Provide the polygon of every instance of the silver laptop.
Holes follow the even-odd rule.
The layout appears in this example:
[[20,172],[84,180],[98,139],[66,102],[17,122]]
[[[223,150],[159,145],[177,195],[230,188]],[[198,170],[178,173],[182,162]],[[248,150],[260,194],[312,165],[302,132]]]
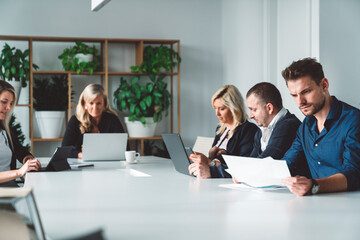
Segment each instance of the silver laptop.
[[127,146],[128,133],[85,133],[83,137],[83,149],[82,153],[83,161],[108,161],[125,160],[125,153]]

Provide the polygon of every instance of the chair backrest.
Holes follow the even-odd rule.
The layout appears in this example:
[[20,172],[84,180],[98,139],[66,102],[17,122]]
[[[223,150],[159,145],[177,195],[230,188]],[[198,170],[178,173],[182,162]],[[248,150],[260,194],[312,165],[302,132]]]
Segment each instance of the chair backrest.
[[208,156],[209,152],[210,148],[211,149],[214,138],[210,137],[206,137],[198,136],[193,147],[193,151],[197,152],[202,153],[206,156]]
[[[16,231],[4,231],[4,229],[0,229],[0,239],[35,239],[44,240],[46,239],[44,229],[40,217],[36,203],[34,195],[31,188],[22,187],[24,188],[0,188],[0,211],[5,211],[1,214],[7,214],[6,217],[11,218],[13,223],[15,224],[12,229],[16,228]],[[4,224],[1,224],[2,228],[4,228]],[[6,232],[7,236],[4,235]],[[19,229],[23,229],[22,231]],[[21,236],[18,238],[16,237]]]

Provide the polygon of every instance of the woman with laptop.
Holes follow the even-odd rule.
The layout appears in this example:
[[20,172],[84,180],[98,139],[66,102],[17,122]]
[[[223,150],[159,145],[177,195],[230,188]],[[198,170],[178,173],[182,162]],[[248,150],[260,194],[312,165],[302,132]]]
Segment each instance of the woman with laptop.
[[80,96],[76,109],[76,113],[71,118],[68,123],[66,131],[62,142],[62,146],[74,146],[69,156],[73,158],[82,158],[82,151],[83,137],[84,133],[124,133],[124,129],[117,116],[116,112],[110,108],[109,100],[102,86],[98,84],[89,84],[83,91]]
[[232,85],[226,85],[220,89],[212,96],[212,105],[219,120],[219,124],[216,130],[216,135],[212,147],[209,152],[209,158],[200,153],[195,153],[190,155],[190,159],[194,162],[189,167],[189,173],[198,177],[199,178],[231,178],[231,175],[225,171],[226,167],[225,163],[221,155],[225,154],[241,156],[249,156],[253,147],[254,136],[258,129],[256,125],[248,121],[243,99],[238,89]]
[[[22,177],[29,171],[37,171],[41,166],[39,161],[32,156],[25,148],[21,146],[16,137],[11,131],[9,126],[9,122],[16,102],[16,96],[15,91],[12,85],[7,82],[0,80],[0,151],[0,187],[18,187],[15,181],[16,178]],[[16,169],[16,158],[24,165],[20,169]]]

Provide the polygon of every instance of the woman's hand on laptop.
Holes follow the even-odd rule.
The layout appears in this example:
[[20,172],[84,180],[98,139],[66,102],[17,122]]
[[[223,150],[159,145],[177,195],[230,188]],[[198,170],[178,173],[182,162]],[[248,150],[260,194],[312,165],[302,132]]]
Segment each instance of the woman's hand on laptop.
[[41,166],[40,162],[36,159],[33,158],[26,161],[26,162],[21,168],[17,170],[17,173],[18,177],[23,177],[27,172],[32,171],[37,171]]
[[82,159],[82,152],[79,152],[77,156],[78,159]]

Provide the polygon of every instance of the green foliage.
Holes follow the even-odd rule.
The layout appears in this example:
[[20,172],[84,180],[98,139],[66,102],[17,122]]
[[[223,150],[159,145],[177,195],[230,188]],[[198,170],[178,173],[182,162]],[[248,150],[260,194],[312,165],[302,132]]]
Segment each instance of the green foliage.
[[[6,42],[1,52],[0,59],[0,77],[9,81],[13,80],[17,81],[21,81],[22,87],[27,87],[27,82],[30,78],[30,67],[29,69],[30,64],[28,59],[29,55],[29,51],[28,49],[23,52],[21,50],[14,47],[10,47]],[[37,70],[39,68],[35,63],[33,66],[34,70]]]
[[[66,75],[55,75],[50,79],[46,78],[42,79],[35,79],[34,82],[33,94],[34,100],[34,106],[35,110],[40,111],[62,111],[67,110],[68,106],[68,83]],[[71,94],[71,99],[73,98],[74,90]]]
[[[91,47],[80,41],[76,41],[74,46],[67,48],[64,49],[62,54],[57,57],[61,60],[62,60],[62,64],[65,70],[68,71],[74,71],[78,74],[82,73],[83,72],[88,72],[92,75],[94,71],[101,69],[101,58],[99,54],[98,53],[98,49],[94,46]],[[79,57],[78,59],[75,55],[81,53],[85,55],[90,54],[94,55],[93,56],[93,60],[89,62],[80,62]]]
[[25,137],[23,133],[21,128],[21,124],[16,122],[16,118],[14,114],[12,114],[10,120],[9,124],[10,130],[14,135],[23,147],[25,147],[29,152],[30,150],[30,144],[24,145]]
[[181,62],[181,59],[177,53],[172,49],[168,47],[162,45],[158,47],[147,46],[144,50],[143,61],[139,66],[131,66],[131,71],[135,73],[146,73],[148,74],[153,73],[155,74],[165,70],[165,71],[170,72],[177,64]]
[[145,117],[152,117],[155,123],[162,119],[162,115],[164,111],[166,116],[168,115],[168,111],[171,101],[171,95],[167,88],[167,83],[164,82],[165,75],[160,75],[157,77],[153,74],[149,75],[151,81],[143,85],[139,84],[140,77],[138,76],[134,77],[130,83],[123,78],[120,79],[120,85],[114,93],[114,101],[119,111],[129,110],[129,121],[141,121],[144,125],[146,122]]
[[141,121],[144,125],[146,122],[145,117],[152,117],[155,123],[162,119],[163,111],[167,117],[172,98],[170,93],[167,89],[167,83],[163,82],[166,75],[162,74],[158,76],[154,75],[164,70],[170,72],[177,64],[181,62],[181,59],[177,53],[170,48],[162,45],[158,47],[147,46],[144,50],[143,61],[139,66],[130,66],[132,72],[143,74],[143,73],[148,74],[150,81],[143,85],[139,84],[140,76],[134,77],[129,83],[125,79],[121,78],[120,85],[114,93],[114,101],[119,111],[129,110],[129,121]]

